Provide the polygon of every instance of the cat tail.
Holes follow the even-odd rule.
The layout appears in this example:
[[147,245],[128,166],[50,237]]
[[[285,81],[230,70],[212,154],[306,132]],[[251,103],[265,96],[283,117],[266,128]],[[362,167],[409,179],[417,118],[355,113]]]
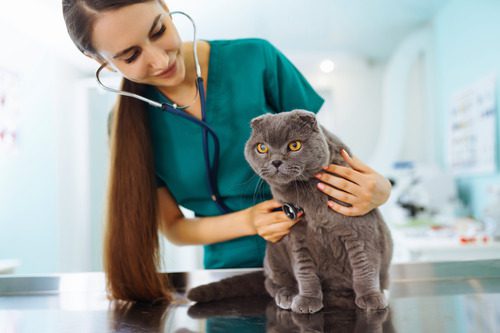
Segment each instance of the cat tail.
[[208,302],[237,297],[243,297],[259,295],[268,295],[265,289],[265,283],[264,285],[265,277],[263,271],[257,271],[249,273],[234,276],[215,282],[192,288],[187,293],[187,298],[192,301],[199,302]]

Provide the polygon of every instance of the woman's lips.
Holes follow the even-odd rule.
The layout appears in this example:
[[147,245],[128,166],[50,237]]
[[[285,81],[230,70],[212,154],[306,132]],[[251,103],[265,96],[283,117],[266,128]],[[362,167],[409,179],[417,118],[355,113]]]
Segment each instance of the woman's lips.
[[173,64],[168,67],[163,71],[159,73],[156,77],[163,78],[168,78],[174,75],[176,71],[177,66],[175,61]]

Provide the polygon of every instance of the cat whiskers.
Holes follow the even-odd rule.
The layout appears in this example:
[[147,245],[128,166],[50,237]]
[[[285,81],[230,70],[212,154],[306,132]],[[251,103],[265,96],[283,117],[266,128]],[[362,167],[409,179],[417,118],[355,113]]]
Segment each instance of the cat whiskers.
[[234,184],[238,186],[249,184],[247,183],[249,183],[256,177],[258,177],[258,175],[254,173],[253,173],[251,177],[247,180],[243,182]]
[[286,170],[288,175],[297,179],[300,179],[301,176],[304,168],[299,165],[290,165],[292,166],[288,166]]
[[242,182],[233,184],[233,186],[231,186],[231,189],[236,190],[241,188],[245,189],[245,193],[246,191],[246,190],[251,184],[256,177],[260,180],[259,176],[257,174],[253,173],[247,180]]
[[259,175],[261,178],[266,176],[271,175],[271,168],[267,167],[263,168],[261,168]]
[[301,165],[294,164],[289,166],[286,170],[291,178],[295,178],[295,180],[293,181],[295,189],[296,194],[296,198],[295,203],[300,205],[299,200],[302,189],[301,186],[302,181],[300,181],[301,176],[304,169]]
[[[260,177],[258,181],[257,183],[254,191],[253,198],[254,204],[258,202],[257,201],[259,198],[256,196],[258,195],[260,190],[264,187],[261,186],[265,183],[264,182]],[[263,193],[259,193],[261,194],[261,198],[260,199],[263,199]]]
[[258,196],[260,193],[260,199],[263,200],[264,198],[263,188],[264,182],[263,178],[267,175],[270,175],[270,168],[261,168],[257,174],[259,177],[258,181],[255,187],[253,197],[254,203],[256,203],[259,198]]

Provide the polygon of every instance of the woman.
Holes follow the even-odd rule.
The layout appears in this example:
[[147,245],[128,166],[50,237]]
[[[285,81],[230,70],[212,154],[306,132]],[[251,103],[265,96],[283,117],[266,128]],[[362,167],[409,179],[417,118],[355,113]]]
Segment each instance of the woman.
[[[172,242],[178,244],[203,244],[205,268],[261,267],[266,241],[278,242],[299,219],[292,221],[281,211],[275,211],[281,204],[273,200],[267,186],[260,184],[244,159],[243,146],[250,133],[249,123],[252,118],[266,112],[279,112],[299,108],[318,112],[323,101],[291,63],[268,42],[256,39],[230,41],[200,41],[197,48],[207,97],[207,122],[216,131],[221,143],[217,185],[225,204],[234,212],[222,214],[206,189],[206,177],[201,142],[201,128],[179,117],[159,111],[140,101],[119,96],[114,112],[111,137],[111,162],[106,222],[104,264],[110,297],[125,300],[171,299],[168,286],[157,272],[159,253],[158,230]],[[81,52],[123,75],[122,89],[158,100],[189,106],[184,111],[197,118],[201,119],[201,106],[196,94],[193,43],[182,43],[169,15],[167,6],[160,0],[63,0],[63,11],[69,35]],[[385,178],[355,158],[343,155],[352,168],[332,166],[321,177],[323,186],[317,190],[351,204],[350,208],[332,203],[331,208],[346,215],[362,215],[385,202],[390,194],[390,184]],[[196,218],[186,219],[179,209],[178,204],[195,211]]]

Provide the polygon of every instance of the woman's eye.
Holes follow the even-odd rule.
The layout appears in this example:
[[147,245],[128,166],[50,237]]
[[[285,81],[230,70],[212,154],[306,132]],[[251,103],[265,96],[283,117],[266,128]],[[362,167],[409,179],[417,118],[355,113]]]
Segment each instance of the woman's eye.
[[267,153],[269,149],[268,148],[265,144],[260,143],[258,144],[257,144],[256,148],[258,152],[262,154]]
[[164,33],[166,29],[166,26],[164,25],[162,25],[160,29],[155,33],[151,36],[155,39],[161,37]]
[[138,51],[134,51],[134,52],[131,56],[131,57],[125,59],[124,61],[128,64],[132,63],[139,55],[141,53]]
[[[160,29],[158,31],[151,35],[152,40],[153,39],[157,39],[163,35],[166,30],[166,26],[164,25],[162,25]],[[129,64],[136,60],[139,55],[140,55],[140,51],[136,51],[128,58],[124,59],[124,61],[128,64]]]
[[289,150],[293,151],[297,151],[301,149],[301,145],[302,146],[300,141],[299,140],[295,140],[297,141],[290,142],[288,146]]

